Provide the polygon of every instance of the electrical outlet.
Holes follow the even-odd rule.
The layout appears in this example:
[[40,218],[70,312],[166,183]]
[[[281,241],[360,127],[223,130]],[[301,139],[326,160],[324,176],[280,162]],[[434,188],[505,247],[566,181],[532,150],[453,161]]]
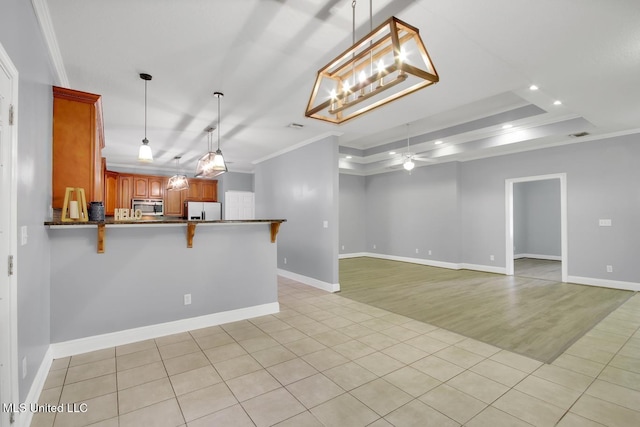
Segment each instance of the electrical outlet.
[[190,305],[192,301],[191,294],[185,294],[184,297],[184,305]]
[[612,222],[611,219],[599,219],[599,226],[612,226]]
[[415,250],[416,255],[417,254],[419,253],[419,249],[417,247]]
[[26,245],[28,240],[28,236],[27,227],[25,224],[25,226],[21,226],[21,245]]
[[606,267],[606,271],[609,273],[612,273],[613,272],[613,268],[612,265],[607,265]]
[[324,220],[326,221],[323,221],[323,228],[328,228],[328,221]]
[[495,259],[494,255],[490,255],[490,260],[492,261],[496,260]]
[[345,247],[343,244],[341,247],[341,250],[344,250],[345,248]]
[[373,244],[373,249],[376,249],[376,244]]
[[25,379],[27,376],[27,357],[25,356],[22,360],[22,379]]
[[428,252],[428,255],[432,255],[432,251],[430,249]]
[[284,262],[283,260],[284,264],[287,264],[287,259],[288,258],[284,257]]

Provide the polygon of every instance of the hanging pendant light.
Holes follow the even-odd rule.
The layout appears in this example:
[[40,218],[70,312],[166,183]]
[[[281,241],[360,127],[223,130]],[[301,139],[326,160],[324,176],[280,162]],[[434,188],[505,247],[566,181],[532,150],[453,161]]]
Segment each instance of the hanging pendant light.
[[209,151],[198,160],[195,177],[210,178],[215,177],[228,171],[223,155],[220,148],[220,124],[221,118],[220,98],[224,96],[224,94],[220,92],[214,92],[214,96],[218,97],[218,123],[217,127],[218,133],[218,139],[217,150],[214,152],[211,151],[211,132],[216,128],[209,128]]
[[151,80],[152,76],[148,74],[141,73],[139,77],[145,81],[145,124],[144,139],[142,140],[142,144],[139,149],[138,161],[148,163],[153,162],[153,154],[146,135],[147,131],[147,82]]
[[414,154],[409,151],[410,150],[409,139],[409,124],[407,124],[407,151],[404,156],[405,156],[405,160],[403,164],[403,168],[411,173],[415,166],[415,162],[414,164],[413,159]]
[[181,156],[175,156],[174,158],[176,161],[176,167],[177,171],[176,174],[171,177],[168,182],[166,190],[170,191],[180,191],[189,189],[189,183],[186,175],[180,174],[179,161],[181,158]]

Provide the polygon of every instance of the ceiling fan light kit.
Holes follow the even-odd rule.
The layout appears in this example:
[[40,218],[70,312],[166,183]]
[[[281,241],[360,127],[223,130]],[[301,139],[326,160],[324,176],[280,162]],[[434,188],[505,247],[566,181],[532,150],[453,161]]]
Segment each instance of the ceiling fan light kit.
[[153,154],[146,135],[147,131],[147,83],[152,79],[151,75],[144,73],[140,73],[140,78],[145,81],[145,98],[144,105],[145,103],[144,134],[144,139],[142,140],[142,144],[139,149],[138,157],[138,161],[148,163],[153,162]]
[[[343,123],[360,115],[438,82],[439,77],[419,33],[418,29],[392,16],[325,66],[319,69],[304,116],[337,124]],[[355,11],[355,0],[352,4]]]

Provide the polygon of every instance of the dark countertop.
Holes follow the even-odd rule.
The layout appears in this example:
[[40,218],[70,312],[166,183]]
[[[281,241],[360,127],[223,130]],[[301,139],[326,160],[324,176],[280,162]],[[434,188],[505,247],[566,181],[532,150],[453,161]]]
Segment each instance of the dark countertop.
[[264,219],[242,220],[189,220],[176,217],[158,216],[148,216],[144,217],[140,220],[133,220],[115,221],[113,216],[107,216],[104,221],[86,221],[88,222],[75,221],[63,222],[59,211],[55,211],[53,220],[43,222],[47,226],[69,226],[92,225],[104,224],[107,225],[132,224],[136,225],[155,224],[186,224],[190,223],[201,224],[223,224],[246,223],[279,223],[286,222],[286,219]]

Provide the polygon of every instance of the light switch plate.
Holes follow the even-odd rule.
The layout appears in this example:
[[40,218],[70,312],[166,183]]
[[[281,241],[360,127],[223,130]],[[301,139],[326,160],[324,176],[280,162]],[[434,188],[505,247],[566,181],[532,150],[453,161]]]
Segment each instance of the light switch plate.
[[28,232],[26,224],[25,226],[21,226],[21,245],[26,245],[28,241]]
[[599,219],[599,226],[612,226],[612,220],[610,219]]

